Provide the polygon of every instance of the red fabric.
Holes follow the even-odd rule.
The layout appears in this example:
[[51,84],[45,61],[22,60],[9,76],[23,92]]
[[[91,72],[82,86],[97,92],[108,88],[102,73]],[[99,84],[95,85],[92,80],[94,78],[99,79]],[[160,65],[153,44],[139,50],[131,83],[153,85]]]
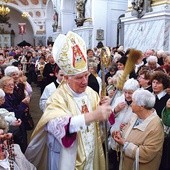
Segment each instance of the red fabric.
[[112,112],[108,120],[109,120],[109,121],[112,126],[115,122],[115,117],[113,112]]
[[63,146],[67,148],[68,148],[73,144],[76,139],[77,133],[76,132],[74,133],[70,133],[69,130],[70,122],[71,118],[70,117],[69,122],[65,127],[66,135],[61,139],[62,141]]

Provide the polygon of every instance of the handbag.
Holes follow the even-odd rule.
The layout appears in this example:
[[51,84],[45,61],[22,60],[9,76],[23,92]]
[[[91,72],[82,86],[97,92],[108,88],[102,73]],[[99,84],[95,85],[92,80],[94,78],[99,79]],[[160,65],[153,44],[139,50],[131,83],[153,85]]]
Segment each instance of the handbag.
[[32,117],[30,113],[28,112],[30,111],[26,111],[25,113],[24,111],[23,119],[22,120],[26,130],[29,131],[34,129],[34,122]]

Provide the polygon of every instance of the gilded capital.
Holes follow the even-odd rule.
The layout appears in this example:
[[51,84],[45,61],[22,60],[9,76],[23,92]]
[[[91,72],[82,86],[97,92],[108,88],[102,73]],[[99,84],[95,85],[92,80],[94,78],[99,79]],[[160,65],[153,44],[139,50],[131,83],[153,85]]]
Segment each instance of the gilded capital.
[[152,6],[155,6],[165,4],[170,4],[170,0],[152,0],[151,2]]

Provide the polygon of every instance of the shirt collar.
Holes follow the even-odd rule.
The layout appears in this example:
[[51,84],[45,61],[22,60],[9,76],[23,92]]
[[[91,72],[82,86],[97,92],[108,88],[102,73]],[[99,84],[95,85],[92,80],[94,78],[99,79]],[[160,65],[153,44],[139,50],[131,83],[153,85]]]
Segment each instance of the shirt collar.
[[86,93],[85,92],[81,93],[77,93],[72,90],[68,84],[66,84],[67,88],[70,90],[71,94],[75,97],[80,97],[85,95]]
[[157,95],[158,99],[160,100],[162,97],[166,95],[166,91],[165,90],[163,91],[158,94]]
[[154,109],[154,113],[153,111],[150,116],[145,119],[138,125],[133,127],[134,128],[138,129],[142,131],[146,131],[145,130],[148,125],[157,115],[156,111]]
[[57,78],[56,81],[60,86],[61,82],[57,81],[59,80]]

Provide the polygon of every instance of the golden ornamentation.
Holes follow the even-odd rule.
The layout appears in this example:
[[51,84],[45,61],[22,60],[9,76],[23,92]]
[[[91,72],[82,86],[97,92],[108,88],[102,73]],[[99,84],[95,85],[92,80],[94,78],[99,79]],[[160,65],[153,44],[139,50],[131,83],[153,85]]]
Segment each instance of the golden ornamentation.
[[3,4],[1,4],[0,7],[0,15],[2,16],[6,16],[10,11],[10,9]]
[[152,2],[152,6],[156,6],[164,4],[170,4],[170,1],[168,0],[152,0],[151,4]]
[[27,18],[29,16],[28,12],[26,12],[24,11],[21,16],[24,18]]

